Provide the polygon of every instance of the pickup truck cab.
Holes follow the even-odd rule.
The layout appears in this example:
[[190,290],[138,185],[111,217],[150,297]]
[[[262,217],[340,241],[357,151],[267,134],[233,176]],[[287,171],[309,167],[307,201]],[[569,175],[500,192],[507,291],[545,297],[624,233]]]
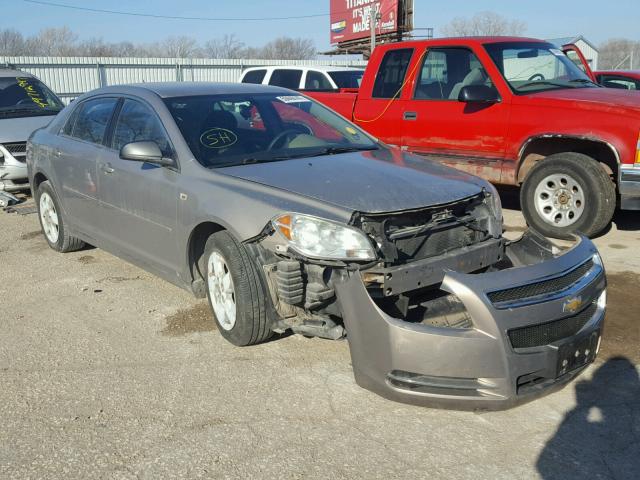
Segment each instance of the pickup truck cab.
[[404,42],[378,46],[371,57],[358,92],[306,92],[312,97],[324,103],[387,143],[480,176],[496,184],[520,185],[522,210],[529,224],[546,235],[565,239],[577,231],[593,237],[610,223],[619,196],[621,209],[640,210],[640,103],[635,93],[601,88],[559,49],[546,41],[516,37],[476,37]]

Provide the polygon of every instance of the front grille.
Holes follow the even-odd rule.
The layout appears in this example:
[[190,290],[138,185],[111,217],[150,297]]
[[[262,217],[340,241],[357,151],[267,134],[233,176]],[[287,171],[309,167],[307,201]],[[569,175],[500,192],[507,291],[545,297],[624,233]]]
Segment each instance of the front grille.
[[1,145],[18,161],[24,163],[26,162],[26,142],[16,142],[14,143],[8,143]]
[[541,324],[533,325],[507,331],[513,348],[525,348],[536,347],[550,344],[562,339],[573,336],[581,330],[584,326],[595,314],[597,310],[597,305],[593,302],[590,306],[573,316]]
[[522,300],[542,295],[560,292],[570,287],[577,282],[588,272],[592,269],[594,261],[590,260],[565,275],[548,280],[489,293],[488,296],[492,303],[498,303]]

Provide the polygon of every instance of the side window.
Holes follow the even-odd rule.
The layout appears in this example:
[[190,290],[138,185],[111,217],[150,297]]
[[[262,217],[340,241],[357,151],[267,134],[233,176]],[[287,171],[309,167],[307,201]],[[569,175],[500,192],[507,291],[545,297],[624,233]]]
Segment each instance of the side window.
[[398,49],[387,52],[384,56],[376,76],[372,94],[373,98],[393,98],[399,91],[402,87],[409,64],[413,53],[413,49]]
[[296,90],[299,89],[302,72],[301,70],[289,69],[277,69],[273,71],[273,72],[268,85],[272,85]]
[[117,103],[117,99],[113,98],[98,98],[83,102],[79,108],[71,135],[76,138],[96,144],[102,144],[106,130],[114,109]]
[[149,108],[140,102],[128,99],[125,99],[114,128],[113,138],[111,143],[111,147],[119,151],[125,144],[140,141],[152,141],[157,144],[165,157],[172,157],[172,150],[166,133],[160,121],[155,113]]
[[68,117],[63,127],[60,132],[60,133],[68,136],[72,135],[73,130],[78,114],[82,107],[81,106],[74,109]]
[[324,73],[320,72],[312,71],[308,71],[305,82],[305,90],[329,90],[333,89],[333,87]]
[[261,84],[265,77],[266,73],[266,69],[256,70],[248,71],[244,76],[241,83]]
[[640,81],[634,81],[633,79],[615,76],[605,75],[601,75],[598,82],[608,88],[613,88],[631,90],[636,90],[640,89]]
[[478,58],[471,50],[461,48],[430,49],[424,59],[415,88],[414,99],[449,100],[457,100],[461,90],[467,86],[482,85],[493,88],[493,83]]

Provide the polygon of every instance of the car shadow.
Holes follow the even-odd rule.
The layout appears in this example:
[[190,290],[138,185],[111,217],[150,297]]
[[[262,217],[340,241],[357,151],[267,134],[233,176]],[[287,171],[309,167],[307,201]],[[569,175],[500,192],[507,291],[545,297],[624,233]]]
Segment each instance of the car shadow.
[[556,433],[546,444],[537,461],[536,468],[544,480],[559,479],[566,480],[577,479],[625,479],[640,478],[640,379],[636,368],[630,360],[624,357],[616,357],[607,361],[597,369],[591,380],[580,381],[576,386],[577,406],[567,413]]

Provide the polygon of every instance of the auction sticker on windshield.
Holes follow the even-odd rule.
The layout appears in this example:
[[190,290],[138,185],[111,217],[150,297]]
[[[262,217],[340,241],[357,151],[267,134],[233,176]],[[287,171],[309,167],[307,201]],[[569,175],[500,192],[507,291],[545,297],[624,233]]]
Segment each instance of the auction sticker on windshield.
[[277,99],[284,103],[295,103],[306,102],[310,102],[310,100],[302,96],[278,96]]
[[41,93],[30,83],[28,78],[22,77],[15,78],[19,86],[24,89],[27,94],[32,101],[41,108],[45,108],[49,106],[48,102],[42,98]]

